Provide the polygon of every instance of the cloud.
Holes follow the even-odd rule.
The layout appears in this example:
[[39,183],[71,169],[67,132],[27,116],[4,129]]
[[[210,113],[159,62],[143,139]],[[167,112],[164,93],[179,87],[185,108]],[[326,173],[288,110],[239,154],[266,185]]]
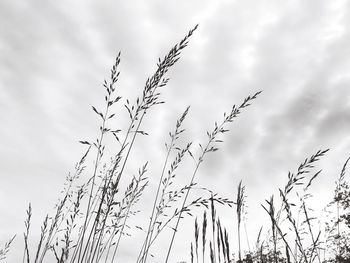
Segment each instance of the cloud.
[[[206,140],[205,131],[212,129],[214,121],[219,121],[224,111],[229,111],[233,104],[238,104],[249,94],[263,89],[263,93],[230,127],[231,133],[223,137],[225,142],[218,153],[211,155],[201,171],[200,180],[204,187],[210,185],[228,195],[232,195],[234,183],[243,179],[251,193],[251,202],[258,205],[285,181],[285,173],[295,168],[300,161],[320,148],[331,147],[334,151],[329,160],[342,160],[348,153],[350,142],[348,132],[350,81],[349,7],[345,1],[243,1],[170,1],[166,3],[154,0],[147,2],[99,1],[55,2],[35,1],[29,4],[16,1],[1,1],[0,6],[1,39],[0,46],[0,111],[2,147],[0,151],[5,189],[17,188],[20,194],[13,202],[2,205],[22,209],[30,198],[39,203],[43,201],[37,189],[46,189],[48,202],[54,200],[66,173],[82,151],[81,146],[74,144],[77,140],[95,138],[97,123],[90,110],[90,105],[100,106],[103,101],[102,80],[109,75],[109,67],[118,51],[122,50],[121,76],[118,88],[123,96],[134,98],[140,93],[147,77],[154,73],[157,57],[161,57],[197,23],[201,25],[192,38],[180,61],[170,72],[171,82],[161,92],[167,104],[151,112],[152,117],[146,119],[144,128],[151,133],[148,140],[139,138],[140,148],[133,153],[141,159],[151,158],[154,170],[164,154],[162,150],[152,152],[153,146],[162,147],[168,130],[173,128],[175,120],[188,105],[192,106],[185,124],[186,130],[184,141],[193,140],[195,145]],[[23,219],[17,218],[11,231],[21,230]],[[138,167],[141,163],[135,162],[130,167]],[[130,251],[125,251],[125,257],[130,257]],[[181,243],[179,249],[188,249]],[[324,167],[330,169],[332,162]],[[30,183],[36,187],[27,188]],[[327,184],[324,179],[322,188]]]

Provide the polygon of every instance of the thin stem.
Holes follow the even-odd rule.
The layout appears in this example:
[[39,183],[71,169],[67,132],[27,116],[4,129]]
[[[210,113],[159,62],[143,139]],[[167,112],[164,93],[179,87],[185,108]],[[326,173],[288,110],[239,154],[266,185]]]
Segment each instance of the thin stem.
[[[228,130],[224,129],[225,124],[232,122],[237,117],[238,117],[241,112],[241,110],[249,106],[251,101],[257,98],[261,91],[259,91],[252,96],[248,96],[239,107],[233,106],[231,111],[229,115],[224,114],[224,119],[219,126],[215,122],[215,127],[212,133],[207,132],[209,140],[204,148],[201,147],[202,151],[197,163],[194,171],[191,178],[189,186],[192,186],[196,175],[200,166],[204,159],[204,156],[209,152],[214,152],[219,150],[211,145],[216,142],[220,142],[222,141],[215,139],[218,134],[227,132]],[[192,188],[188,188],[185,195],[175,227],[167,254],[165,262],[166,263],[168,262],[170,254],[178,227],[181,217],[182,213],[182,209],[184,208],[191,189]]]

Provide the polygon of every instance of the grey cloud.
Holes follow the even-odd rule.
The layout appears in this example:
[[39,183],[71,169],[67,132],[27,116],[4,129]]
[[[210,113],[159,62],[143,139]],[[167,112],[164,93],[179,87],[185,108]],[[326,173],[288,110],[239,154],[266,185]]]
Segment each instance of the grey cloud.
[[[141,148],[134,151],[140,159],[149,157],[141,151],[155,145],[162,146],[167,133],[186,106],[191,104],[192,108],[185,123],[187,140],[194,140],[196,144],[205,140],[205,130],[211,130],[215,120],[220,120],[223,111],[229,111],[233,103],[240,103],[245,96],[259,90],[265,91],[230,127],[231,132],[225,136],[221,151],[210,156],[199,178],[204,186],[213,185],[217,189],[233,195],[234,182],[243,179],[251,191],[252,206],[261,202],[261,196],[267,197],[275,186],[265,180],[278,184],[284,182],[284,173],[296,166],[308,155],[323,147],[341,148],[339,142],[349,140],[348,132],[349,104],[349,4],[337,5],[332,1],[295,1],[287,3],[278,1],[191,1],[171,1],[165,5],[163,1],[129,3],[120,1],[92,1],[69,3],[65,1],[54,3],[39,1],[34,4],[5,1],[0,3],[1,38],[0,87],[0,110],[2,147],[0,151],[1,165],[7,185],[12,186],[23,179],[24,169],[33,180],[59,182],[82,149],[77,145],[72,145],[73,141],[94,137],[97,121],[90,112],[90,105],[99,105],[103,98],[101,84],[116,53],[122,51],[120,90],[123,95],[133,98],[140,93],[146,79],[154,70],[158,56],[163,56],[197,21],[201,25],[191,40],[180,61],[170,72],[171,82],[162,92],[167,104],[152,112],[153,117],[146,120],[144,128],[151,131],[149,142],[139,139]],[[151,157],[154,170],[157,166],[156,161],[164,153],[160,150]],[[25,185],[18,185],[19,190],[38,199],[35,192],[24,192]],[[28,197],[21,196],[13,205],[19,207]],[[344,149],[336,150],[336,158],[344,154]],[[16,166],[18,158],[23,160],[22,167]],[[130,251],[124,250],[125,259],[130,257]],[[21,228],[22,219],[13,225]],[[53,189],[49,195],[56,196]]]

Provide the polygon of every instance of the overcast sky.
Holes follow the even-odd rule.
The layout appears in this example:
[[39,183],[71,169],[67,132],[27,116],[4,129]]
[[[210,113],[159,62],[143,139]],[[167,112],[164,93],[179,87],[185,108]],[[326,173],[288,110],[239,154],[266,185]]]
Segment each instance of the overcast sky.
[[[214,121],[222,119],[222,113],[251,94],[263,89],[261,96],[230,126],[231,132],[225,135],[220,151],[210,156],[200,172],[198,179],[200,185],[211,188],[225,196],[235,198],[237,183],[242,179],[247,188],[248,200],[248,218],[262,214],[260,204],[286,182],[287,171],[294,171],[302,160],[320,149],[332,148],[318,166],[325,171],[314,185],[315,198],[326,203],[342,165],[350,153],[350,2],[345,0],[273,1],[254,0],[242,1],[223,0],[211,1],[198,0],[186,1],[81,1],[24,1],[2,0],[0,4],[0,209],[0,244],[17,232],[17,240],[8,262],[17,262],[21,251],[25,212],[28,203],[32,201],[34,226],[38,227],[45,214],[54,205],[65,178],[85,149],[78,141],[94,138],[98,131],[98,120],[91,110],[91,105],[102,106],[104,93],[101,83],[106,77],[117,53],[122,51],[120,95],[133,99],[142,91],[146,78],[154,72],[157,58],[161,57],[195,25],[200,24],[180,60],[169,73],[171,81],[161,93],[166,103],[151,111],[144,125],[150,137],[139,139],[139,148],[134,151],[137,167],[150,158],[151,185],[144,198],[151,200],[153,188],[160,171],[158,160],[164,158],[164,143],[177,118],[189,104],[191,109],[185,124],[187,140],[192,140],[197,144],[205,139],[205,131],[212,129]],[[178,237],[181,241],[174,253],[174,260],[188,260],[190,238],[182,238]],[[134,262],[134,253],[125,247],[122,262]],[[163,249],[153,251],[162,263]],[[260,226],[252,223],[252,237]],[[188,183],[184,174],[182,183]]]

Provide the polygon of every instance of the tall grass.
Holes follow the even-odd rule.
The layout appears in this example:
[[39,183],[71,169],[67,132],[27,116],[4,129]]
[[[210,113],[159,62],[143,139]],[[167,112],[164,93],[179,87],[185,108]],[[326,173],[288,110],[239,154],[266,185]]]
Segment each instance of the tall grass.
[[[118,81],[120,76],[121,54],[118,54],[111,69],[109,78],[103,81],[105,107],[92,106],[92,110],[100,121],[96,138],[91,140],[81,140],[80,142],[86,149],[77,163],[73,172],[68,175],[62,191],[62,196],[58,201],[53,215],[47,215],[43,221],[35,251],[31,251],[30,237],[31,233],[32,205],[28,209],[25,224],[23,262],[46,262],[54,259],[58,262],[114,262],[118,260],[124,237],[129,235],[129,219],[139,212],[133,208],[143,197],[144,192],[148,185],[148,163],[142,164],[135,176],[129,174],[129,170],[135,170],[129,165],[133,157],[132,150],[135,146],[137,137],[149,135],[142,128],[142,124],[153,107],[163,104],[160,88],[167,86],[169,79],[166,74],[178,61],[183,50],[187,47],[189,39],[197,29],[196,25],[180,42],[173,46],[163,58],[158,60],[156,71],[147,80],[140,96],[133,100],[120,98],[118,90]],[[260,92],[248,97],[240,105],[234,106],[219,124],[215,123],[213,131],[207,132],[208,140],[200,148],[201,153],[197,157],[191,152],[192,142],[182,145],[179,139],[186,130],[182,127],[189,112],[189,106],[176,122],[174,131],[169,133],[171,139],[166,144],[166,154],[161,170],[147,227],[137,227],[146,234],[136,262],[147,262],[150,251],[163,230],[170,228],[174,229],[165,261],[167,262],[182,218],[184,214],[193,215],[193,210],[197,207],[214,207],[214,202],[231,206],[233,202],[205,189],[196,189],[196,176],[200,166],[207,154],[218,150],[217,144],[221,142],[219,136],[228,131],[227,126],[258,96]],[[176,189],[173,184],[177,177],[176,173],[184,158],[191,158],[196,162],[189,183]],[[121,105],[125,108],[128,118],[128,127],[113,128],[113,122],[118,116],[114,105]],[[111,156],[106,153],[114,148],[105,142],[108,137],[113,137],[118,146],[117,150]],[[201,197],[190,200],[190,191],[202,191]],[[4,258],[11,242],[7,242],[2,253]],[[212,222],[215,222],[215,210],[211,211]],[[217,253],[213,248],[214,242],[212,246],[213,258]],[[126,189],[122,189],[126,183]],[[215,224],[212,231],[215,232]]]
[[[329,151],[318,151],[300,164],[295,173],[289,172],[285,186],[278,188],[279,197],[272,195],[262,206],[271,222],[265,241],[262,236],[265,229],[261,228],[257,236],[255,247],[251,250],[249,245],[248,230],[245,223],[245,212],[247,192],[241,181],[238,186],[235,202],[208,189],[197,187],[201,165],[209,155],[219,150],[219,146],[230,126],[258,97],[261,91],[248,96],[239,104],[235,105],[227,112],[223,114],[223,120],[214,123],[212,130],[206,132],[207,138],[196,149],[192,141],[183,143],[184,126],[190,112],[190,107],[186,108],[176,121],[173,131],[169,132],[169,141],[165,143],[166,151],[158,172],[158,181],[149,211],[139,211],[136,206],[145,199],[144,195],[149,183],[148,162],[140,164],[138,169],[134,167],[137,162],[133,154],[137,137],[149,135],[149,131],[143,130],[143,123],[149,115],[151,109],[163,103],[161,91],[169,83],[168,72],[179,60],[181,55],[198,26],[194,26],[186,36],[170,49],[164,57],[159,59],[154,73],[148,78],[140,95],[134,99],[124,99],[119,94],[118,80],[120,76],[121,54],[117,55],[110,72],[108,79],[103,81],[104,97],[104,107],[91,107],[100,122],[96,139],[80,141],[84,148],[82,156],[76,164],[73,172],[68,174],[59,200],[52,215],[46,214],[41,227],[39,238],[35,247],[30,244],[32,208],[30,203],[25,221],[24,245],[22,262],[31,263],[53,262],[66,263],[121,262],[121,252],[124,238],[131,235],[129,230],[138,229],[143,233],[143,240],[137,239],[139,250],[134,249],[136,263],[145,263],[151,259],[152,251],[160,235],[170,228],[169,241],[163,262],[171,262],[177,234],[182,228],[181,222],[185,215],[195,216],[194,227],[194,239],[190,246],[190,261],[199,263],[208,261],[212,263],[249,262],[343,262],[349,259],[350,196],[349,185],[345,179],[346,161],[336,185],[334,199],[327,208],[336,207],[336,219],[327,225],[324,230],[316,230],[315,219],[307,202],[311,196],[309,192],[313,182],[319,175],[321,171],[314,171],[315,163]],[[218,204],[226,209],[234,209],[237,221],[231,226],[224,226],[217,209]],[[188,181],[186,185],[179,185],[178,173],[186,158],[192,159],[194,163],[191,174],[187,175]],[[114,122],[120,115],[115,110],[115,105],[121,105],[126,112],[128,121],[126,127],[113,128]],[[130,223],[130,219],[141,212],[145,222],[138,227]],[[0,251],[0,260],[5,259],[14,238],[11,238]],[[248,251],[242,248],[242,225],[247,239]],[[229,233],[232,228],[237,228],[237,240]],[[115,145],[106,144],[109,137],[113,138]],[[192,194],[195,190],[200,197],[195,198]],[[321,234],[326,236],[326,240],[321,240]],[[334,249],[325,253],[330,248]]]
[[[255,250],[246,250],[242,256],[240,231],[242,206],[244,205],[245,188],[240,181],[238,188],[236,201],[237,227],[237,246],[238,258],[233,254],[229,255],[225,258],[219,253],[215,259],[214,253],[202,254],[202,262],[296,262],[302,262],[306,263],[317,262],[350,262],[350,248],[349,244],[350,236],[350,189],[348,181],[345,178],[345,171],[349,158],[345,163],[335,187],[335,194],[333,199],[327,206],[328,210],[333,207],[332,218],[324,224],[320,223],[316,216],[312,215],[315,211],[307,204],[312,195],[310,190],[315,179],[321,174],[321,170],[313,172],[316,162],[327,153],[328,150],[320,150],[300,164],[296,173],[288,173],[287,182],[285,186],[278,189],[279,193],[279,201],[273,195],[261,206],[266,212],[271,222],[271,228],[267,232],[267,236],[265,240],[261,240],[263,227],[260,228],[257,238]],[[217,245],[218,252],[221,246],[234,247],[224,242],[221,238],[222,234],[219,234]],[[195,225],[195,248],[198,249],[198,224],[196,218]],[[201,243],[203,252],[207,246],[208,241]],[[218,219],[218,232],[223,226]],[[235,243],[233,239],[229,239],[231,243]],[[211,240],[208,244],[214,244]]]

